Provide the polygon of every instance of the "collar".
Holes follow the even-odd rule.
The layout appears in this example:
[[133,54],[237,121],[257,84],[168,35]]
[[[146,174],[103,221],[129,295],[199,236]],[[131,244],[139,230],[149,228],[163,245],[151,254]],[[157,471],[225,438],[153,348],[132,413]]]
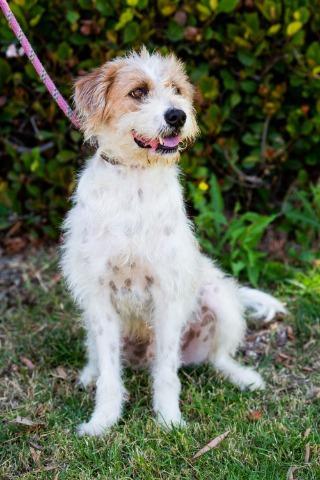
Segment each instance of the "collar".
[[108,157],[108,156],[106,153],[102,152],[100,152],[100,158],[104,160],[106,162],[114,166],[121,166],[126,167],[126,166],[131,169],[139,169],[144,170],[146,167],[143,165],[126,165],[119,161],[113,158]]

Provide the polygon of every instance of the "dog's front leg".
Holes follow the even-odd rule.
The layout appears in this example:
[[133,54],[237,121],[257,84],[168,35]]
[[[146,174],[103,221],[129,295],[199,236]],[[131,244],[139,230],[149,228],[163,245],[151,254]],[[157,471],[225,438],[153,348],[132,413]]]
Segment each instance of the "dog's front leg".
[[78,428],[79,435],[101,435],[105,430],[113,425],[120,417],[124,391],[121,379],[120,362],[120,320],[110,301],[103,301],[99,304],[98,298],[95,298],[95,303],[90,304],[86,312],[92,331],[95,336],[96,343],[99,374],[96,391],[95,408],[91,418],[89,422],[81,424]]
[[180,306],[176,304],[167,304],[164,298],[155,310],[154,317],[156,351],[153,369],[153,385],[154,389],[153,406],[159,422],[169,428],[174,425],[183,425],[179,405],[180,383],[178,375],[178,371],[180,363],[180,340],[183,323],[186,317]]

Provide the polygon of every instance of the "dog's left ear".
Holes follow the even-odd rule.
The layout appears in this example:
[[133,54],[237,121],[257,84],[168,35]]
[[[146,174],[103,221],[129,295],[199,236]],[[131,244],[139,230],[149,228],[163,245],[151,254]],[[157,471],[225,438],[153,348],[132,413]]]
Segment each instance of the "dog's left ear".
[[107,121],[109,113],[108,102],[108,97],[112,85],[120,67],[119,63],[115,61],[111,61],[97,68],[91,72],[77,79],[74,85],[74,98],[75,108],[80,120],[81,128],[84,132],[86,138],[94,136],[99,126]]

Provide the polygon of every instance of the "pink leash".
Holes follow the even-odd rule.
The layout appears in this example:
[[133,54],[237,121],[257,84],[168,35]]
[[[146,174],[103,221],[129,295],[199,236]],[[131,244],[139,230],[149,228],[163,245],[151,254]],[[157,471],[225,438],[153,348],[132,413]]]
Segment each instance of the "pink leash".
[[54,83],[46,71],[39,59],[21,28],[16,18],[10,8],[6,0],[0,0],[0,6],[8,22],[10,27],[19,41],[25,53],[28,57],[37,73],[49,92],[60,108],[78,130],[79,128],[79,121],[75,113],[68,104],[56,87]]

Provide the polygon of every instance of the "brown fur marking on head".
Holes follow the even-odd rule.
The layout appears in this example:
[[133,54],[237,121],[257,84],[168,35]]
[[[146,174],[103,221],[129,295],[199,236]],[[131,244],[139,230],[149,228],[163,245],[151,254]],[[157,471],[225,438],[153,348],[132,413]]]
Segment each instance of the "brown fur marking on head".
[[109,106],[108,97],[110,93],[111,86],[121,66],[121,62],[117,60],[107,63],[78,79],[75,83],[74,88],[74,99],[76,110],[81,120],[81,126],[87,139],[91,136],[102,122],[106,120],[110,112],[108,106]]

